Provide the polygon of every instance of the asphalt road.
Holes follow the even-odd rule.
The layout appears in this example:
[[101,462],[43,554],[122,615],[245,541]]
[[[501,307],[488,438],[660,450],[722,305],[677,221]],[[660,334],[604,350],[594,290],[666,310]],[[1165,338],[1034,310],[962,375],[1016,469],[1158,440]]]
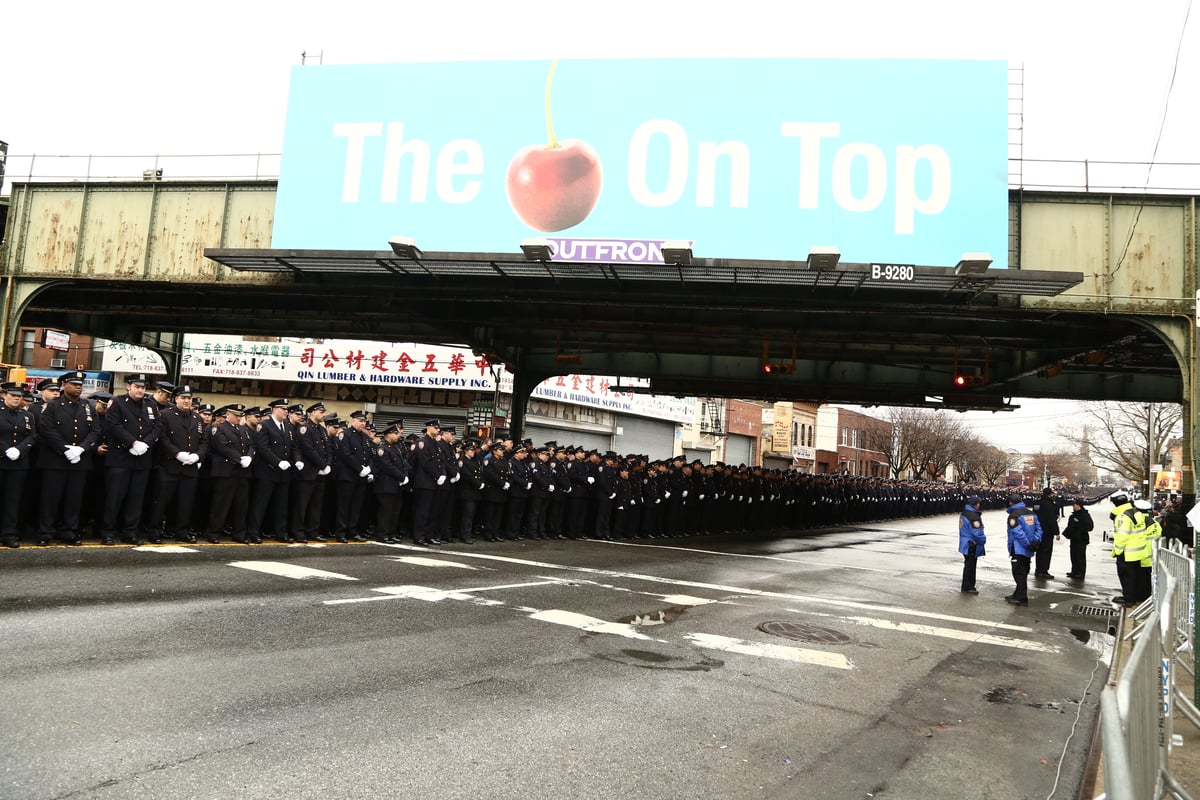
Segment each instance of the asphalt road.
[[[1108,616],[1078,612],[1079,605],[1103,608],[1118,586],[1097,526],[1088,582],[1031,582],[1031,606],[1014,608],[1001,599],[1011,591],[1001,511],[984,514],[993,548],[980,565],[979,596],[959,594],[956,516],[758,538],[702,537],[637,543],[527,542],[422,548],[378,545],[26,548],[0,551],[0,798],[521,798],[955,798],[1074,798],[1079,788],[1111,644]],[[1056,547],[1053,571],[1062,578],[1068,563],[1065,540]],[[759,629],[770,622],[786,637]]]

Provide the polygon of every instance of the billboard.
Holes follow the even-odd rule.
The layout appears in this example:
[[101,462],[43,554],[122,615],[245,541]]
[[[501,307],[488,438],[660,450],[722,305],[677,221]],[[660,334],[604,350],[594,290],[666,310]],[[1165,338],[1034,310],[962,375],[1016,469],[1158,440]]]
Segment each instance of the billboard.
[[425,251],[518,252],[521,240],[539,236],[586,249],[589,242],[648,243],[691,239],[698,257],[803,260],[813,246],[837,246],[844,261],[953,265],[964,252],[990,252],[995,267],[1007,266],[1007,64],[999,61],[753,59],[635,59],[625,60],[458,62],[296,67],[292,75],[272,243],[275,248],[385,250],[392,236],[412,237]]

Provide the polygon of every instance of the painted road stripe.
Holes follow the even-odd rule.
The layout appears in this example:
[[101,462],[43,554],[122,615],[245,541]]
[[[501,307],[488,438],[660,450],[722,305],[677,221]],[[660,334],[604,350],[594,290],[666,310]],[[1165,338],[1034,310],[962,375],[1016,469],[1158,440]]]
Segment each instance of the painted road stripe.
[[894,569],[879,568],[833,562],[772,555],[740,553],[732,553],[728,552],[639,542],[589,539],[588,540],[609,545],[619,546],[673,550],[711,555],[717,555],[735,558],[770,560],[824,568],[838,568],[891,574],[895,574],[900,570]]
[[469,570],[479,570],[479,567],[452,561],[416,556],[400,556],[398,557],[388,557],[388,560],[421,566],[442,567],[451,567]]
[[240,561],[228,563],[231,566],[299,580],[314,578],[333,580],[359,581],[359,579],[351,576],[279,562],[265,561]]
[[813,603],[823,606],[850,608],[877,613],[885,612],[969,625],[1023,632],[1031,632],[1033,628],[987,619],[982,619],[942,614],[915,609],[836,599],[820,596],[810,596],[781,592],[759,590],[743,587],[666,578],[657,576],[586,567],[574,566],[482,553],[456,552],[456,557],[496,561],[545,569],[559,570],[650,582],[684,587],[705,589],[731,594]]
[[[349,598],[323,601],[327,605],[334,605],[376,601],[387,599],[418,599],[430,602],[439,602],[446,599],[471,601],[478,600],[473,594],[481,592],[547,585],[562,585],[562,580],[552,578],[541,581],[451,590],[442,590],[429,587],[411,585],[373,588],[373,591],[387,596],[381,597]],[[487,604],[503,604],[498,601],[487,601]]]
[[528,618],[576,628],[591,633],[605,633],[633,639],[650,640],[651,638],[636,631],[632,625],[628,624],[611,622],[565,610],[552,609],[540,611],[530,614]]
[[687,633],[685,638],[699,646],[712,649],[749,655],[810,664],[848,670],[853,668],[852,663],[842,654],[767,643],[760,643],[706,633]]
[[794,609],[785,609],[790,612],[813,616],[826,617],[857,624],[906,633],[913,633],[976,643],[981,643],[1026,650],[1049,653],[1058,653],[1062,651],[1058,647],[1009,637],[975,633],[953,629],[864,617],[824,614],[808,611],[801,611]]
[[173,545],[152,545],[150,546],[135,546],[130,550],[141,552],[174,553],[196,553],[200,550],[183,546]]

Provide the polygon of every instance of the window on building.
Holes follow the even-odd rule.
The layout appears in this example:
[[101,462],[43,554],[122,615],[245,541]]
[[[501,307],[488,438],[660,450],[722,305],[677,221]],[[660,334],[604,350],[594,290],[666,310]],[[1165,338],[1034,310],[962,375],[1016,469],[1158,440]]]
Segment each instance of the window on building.
[[19,364],[32,367],[34,352],[36,345],[36,330],[32,329],[22,329],[20,332],[20,345]]
[[843,425],[841,432],[841,443],[844,447],[849,445],[849,428],[844,426]]

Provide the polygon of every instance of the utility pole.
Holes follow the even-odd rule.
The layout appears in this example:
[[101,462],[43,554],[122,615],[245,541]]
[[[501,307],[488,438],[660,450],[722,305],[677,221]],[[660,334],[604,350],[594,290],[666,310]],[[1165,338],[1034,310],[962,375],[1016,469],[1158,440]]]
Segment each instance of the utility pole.
[[1153,435],[1153,404],[1147,404],[1145,407],[1147,415],[1146,432],[1145,481],[1145,490],[1142,496],[1149,501],[1152,497],[1152,479],[1151,474]]

